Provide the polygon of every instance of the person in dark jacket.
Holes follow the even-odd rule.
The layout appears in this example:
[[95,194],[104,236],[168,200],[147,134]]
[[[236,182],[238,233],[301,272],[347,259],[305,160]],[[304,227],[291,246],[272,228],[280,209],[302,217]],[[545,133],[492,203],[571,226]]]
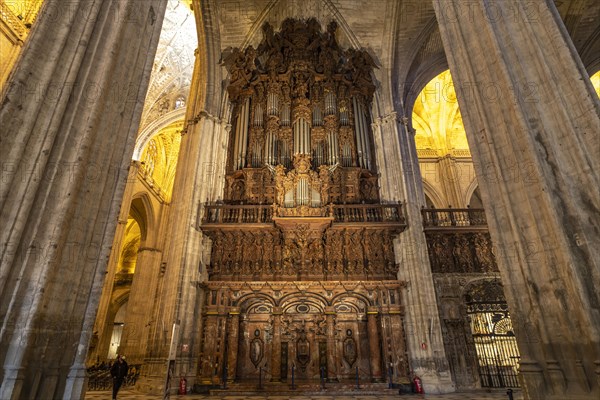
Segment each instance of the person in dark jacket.
[[117,400],[117,394],[124,380],[128,373],[128,366],[125,359],[122,355],[117,355],[117,359],[111,368],[111,375],[113,378],[113,394],[112,396],[113,400]]

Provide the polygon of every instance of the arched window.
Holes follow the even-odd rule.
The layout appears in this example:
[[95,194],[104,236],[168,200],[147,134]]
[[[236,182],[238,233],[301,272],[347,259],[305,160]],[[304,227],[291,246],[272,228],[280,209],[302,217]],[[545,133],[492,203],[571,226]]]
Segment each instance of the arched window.
[[599,70],[590,77],[592,84],[598,96],[600,97],[600,70]]
[[175,101],[174,105],[174,109],[177,109],[185,107],[186,103],[185,97],[183,96],[179,96]]
[[471,208],[484,208],[479,187],[477,187],[472,194],[468,204]]

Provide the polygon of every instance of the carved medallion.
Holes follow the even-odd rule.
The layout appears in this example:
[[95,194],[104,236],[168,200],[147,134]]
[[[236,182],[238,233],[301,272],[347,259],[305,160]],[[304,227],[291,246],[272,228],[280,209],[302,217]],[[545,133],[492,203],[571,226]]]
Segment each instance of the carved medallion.
[[347,337],[344,339],[343,346],[343,352],[344,360],[352,367],[355,362],[356,362],[357,358],[357,348],[356,343],[352,335],[352,330],[348,329],[346,333]]
[[263,357],[264,351],[264,344],[262,340],[259,336],[260,336],[260,332],[257,328],[254,333],[255,336],[251,343],[250,348],[250,358],[254,366],[257,368]]

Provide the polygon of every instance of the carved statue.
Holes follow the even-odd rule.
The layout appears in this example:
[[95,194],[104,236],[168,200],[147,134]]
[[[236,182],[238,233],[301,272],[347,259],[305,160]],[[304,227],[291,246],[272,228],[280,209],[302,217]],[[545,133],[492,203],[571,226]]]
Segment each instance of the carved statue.
[[352,331],[349,330],[349,335],[344,339],[343,350],[344,359],[349,365],[351,368],[357,360],[357,348],[356,343],[354,339],[351,335],[352,335]]
[[321,186],[320,195],[321,193],[321,204],[329,204],[329,189],[331,181],[331,174],[328,166],[322,164],[319,168],[319,179]]
[[286,177],[285,168],[281,164],[274,167],[274,177],[276,185],[276,193],[277,203],[279,206],[283,206],[284,202],[285,191],[285,187],[284,183]]
[[256,337],[252,340],[250,348],[250,358],[255,367],[259,367],[258,366],[263,357],[263,343],[261,339],[257,337]]
[[491,243],[487,238],[485,234],[478,233],[474,237],[474,243],[475,251],[479,265],[483,272],[491,272],[497,270],[496,264],[491,250]]

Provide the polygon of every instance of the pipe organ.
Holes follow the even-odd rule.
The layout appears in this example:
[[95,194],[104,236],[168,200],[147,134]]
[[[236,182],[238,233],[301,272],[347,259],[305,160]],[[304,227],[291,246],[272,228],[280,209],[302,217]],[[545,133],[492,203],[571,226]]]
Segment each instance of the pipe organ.
[[399,205],[379,204],[378,185],[369,112],[375,88],[372,79],[373,61],[366,51],[340,48],[335,37],[337,26],[333,21],[324,33],[315,18],[304,21],[287,19],[276,34],[268,23],[263,26],[263,39],[257,48],[233,49],[222,56],[229,73],[228,92],[233,109],[223,201],[206,207],[201,229],[212,241],[202,338],[202,353],[199,363],[199,381],[209,385],[219,381],[226,374],[229,381],[242,382],[253,380],[257,369],[268,365],[274,381],[284,381],[289,377],[291,365],[296,365],[297,381],[317,382],[321,373],[330,381],[354,379],[356,368],[366,371],[369,380],[384,381],[389,364],[393,363],[392,380],[405,381],[408,373],[402,323],[401,287],[393,247],[394,237],[405,228]]
[[[285,208],[304,206],[319,207],[327,206],[306,193],[319,192],[324,182],[305,179],[295,182],[309,187],[295,187],[293,198],[299,201],[277,203],[277,185],[273,168],[280,164],[289,172],[293,172],[295,160],[304,159],[309,161],[311,170],[317,174],[321,167],[328,167],[328,179],[329,202],[352,203],[372,203],[378,201],[376,168],[373,153],[370,108],[375,87],[371,75],[375,64],[366,51],[352,49],[344,50],[338,45],[333,31],[319,32],[314,26],[304,26],[305,33],[292,23],[287,24],[280,33],[274,33],[270,27],[265,27],[264,38],[258,48],[234,49],[224,56],[224,62],[230,74],[228,90],[234,111],[224,200],[250,204],[274,203]],[[242,186],[245,192],[238,192]],[[289,199],[289,193],[282,196]]]

